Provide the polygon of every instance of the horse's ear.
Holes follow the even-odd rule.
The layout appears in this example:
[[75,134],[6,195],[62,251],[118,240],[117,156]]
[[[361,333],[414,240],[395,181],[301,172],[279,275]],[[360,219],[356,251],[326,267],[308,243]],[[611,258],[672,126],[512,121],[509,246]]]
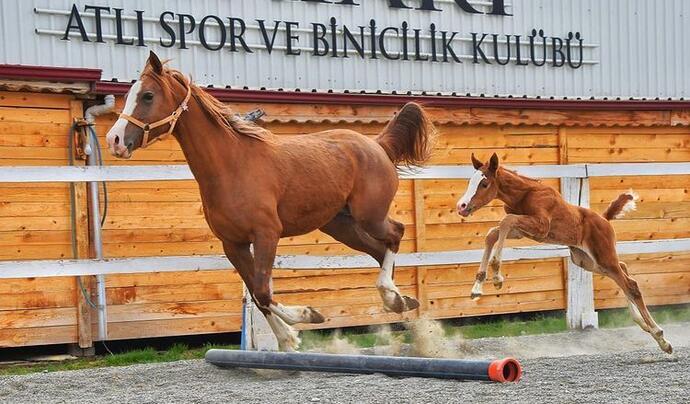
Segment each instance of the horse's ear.
[[497,170],[499,166],[499,159],[497,154],[495,153],[494,152],[490,159],[489,164],[489,171],[493,173],[495,173]]
[[483,166],[483,163],[477,159],[473,153],[472,152],[471,159],[472,163],[475,169],[477,170]]
[[150,51],[150,54],[147,62],[151,67],[153,71],[157,74],[162,74],[163,72],[163,67],[162,63],[157,55],[152,51]]

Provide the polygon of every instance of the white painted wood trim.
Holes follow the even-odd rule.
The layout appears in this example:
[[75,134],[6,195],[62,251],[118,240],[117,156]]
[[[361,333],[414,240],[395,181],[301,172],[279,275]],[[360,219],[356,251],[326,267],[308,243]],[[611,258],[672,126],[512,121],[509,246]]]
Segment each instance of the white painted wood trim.
[[[0,167],[0,183],[43,182],[50,182],[141,181],[165,181],[194,179],[188,165],[155,165],[153,166],[117,166],[95,167],[47,166],[32,166]],[[513,166],[509,167],[524,175],[540,178],[576,178],[610,176],[669,175],[690,175],[690,163],[622,163],[620,164],[592,164]],[[400,176],[405,179],[469,179],[475,170],[469,165],[457,166],[434,166],[403,171]]]
[[[171,272],[233,269],[226,256],[168,256],[161,257],[125,258],[97,260],[58,260],[6,261],[0,262],[0,279],[40,277],[104,275],[131,273]],[[378,265],[371,257],[362,255],[350,256],[330,256],[284,255],[276,258],[274,268],[281,269],[309,270],[374,268]],[[431,252],[403,254],[396,255],[396,265],[400,267],[405,266],[431,266],[479,263],[483,250],[467,250],[463,251]],[[684,239],[618,242],[619,255],[690,251],[690,238]],[[504,248],[503,257],[504,261],[515,261],[569,257],[569,251],[567,247],[551,245],[540,245],[531,247]]]

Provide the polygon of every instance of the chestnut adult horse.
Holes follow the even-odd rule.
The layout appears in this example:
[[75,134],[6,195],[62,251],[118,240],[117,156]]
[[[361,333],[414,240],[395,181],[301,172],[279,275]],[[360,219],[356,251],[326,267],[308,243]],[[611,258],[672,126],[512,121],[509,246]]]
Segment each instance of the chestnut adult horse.
[[672,353],[672,345],[663,337],[663,331],[653,319],[646,306],[637,283],[629,276],[626,264],[620,261],[617,254],[615,232],[610,222],[635,208],[636,195],[632,192],[624,193],[611,203],[603,215],[588,209],[566,203],[558,192],[540,182],[499,166],[498,156],[494,153],[487,163],[483,163],[472,156],[472,163],[476,171],[470,180],[466,192],[457,203],[458,214],[466,217],[495,199],[501,200],[505,205],[506,216],[497,227],[491,229],[486,238],[485,250],[471,295],[474,300],[480,298],[488,267],[492,268],[494,286],[498,289],[502,288],[503,278],[500,272],[502,250],[506,239],[518,239],[524,237],[540,242],[569,246],[572,261],[586,270],[609,277],[625,292],[634,321],[645,331],[651,334],[664,352]]
[[398,313],[415,309],[419,304],[415,299],[401,295],[393,280],[394,259],[404,232],[404,225],[388,217],[389,208],[398,186],[397,165],[421,165],[429,158],[434,129],[422,108],[414,103],[406,104],[376,138],[372,139],[351,130],[332,130],[310,135],[279,137],[260,127],[236,117],[229,108],[192,83],[180,72],[166,67],[152,51],[140,79],[130,87],[122,114],[106,136],[112,155],[128,159],[136,149],[145,147],[171,133],[178,141],[200,188],[205,217],[211,230],[222,242],[226,255],[242,277],[257,305],[266,317],[283,350],[294,350],[299,344],[298,333],[290,326],[297,323],[321,323],[325,318],[312,307],[283,305],[272,298],[272,270],[279,238],[300,235],[319,229],[353,249],[370,254],[382,267],[376,284],[386,310]]

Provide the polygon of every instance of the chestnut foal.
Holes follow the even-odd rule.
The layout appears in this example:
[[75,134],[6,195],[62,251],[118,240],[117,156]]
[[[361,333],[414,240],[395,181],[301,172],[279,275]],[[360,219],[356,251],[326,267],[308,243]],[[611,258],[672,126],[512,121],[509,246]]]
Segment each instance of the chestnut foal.
[[266,317],[283,351],[295,349],[299,343],[297,332],[290,326],[297,323],[320,323],[326,319],[314,309],[306,306],[285,306],[273,300],[272,271],[279,238],[304,234],[319,229],[352,248],[367,253],[379,262],[381,269],[377,284],[385,309],[398,313],[415,309],[420,305],[415,299],[402,295],[393,281],[394,259],[404,232],[404,225],[388,217],[389,208],[398,187],[396,164],[421,165],[429,158],[433,126],[420,106],[413,103],[405,105],[376,139],[348,130],[334,130],[303,136],[276,136],[267,130],[238,118],[228,107],[191,82],[178,71],[166,68],[152,51],[147,64],[127,96],[123,112],[106,136],[112,155],[128,159],[136,149],[145,147],[171,133],[179,143],[200,189],[204,213],[210,229],[221,241],[227,256],[242,277],[258,307]]
[[485,165],[472,155],[472,164],[477,171],[471,178],[466,192],[457,204],[458,213],[466,217],[495,199],[501,200],[505,205],[506,216],[497,227],[491,229],[486,238],[485,250],[471,295],[476,300],[482,296],[482,284],[485,280],[488,266],[492,268],[494,286],[498,289],[502,288],[503,278],[500,272],[502,250],[506,239],[518,239],[524,237],[540,242],[569,246],[573,263],[586,270],[606,276],[614,280],[625,293],[633,319],[643,330],[651,334],[664,352],[672,353],[672,345],[663,337],[663,331],[656,323],[647,309],[636,281],[629,276],[626,264],[619,261],[616,249],[615,233],[610,221],[635,208],[636,195],[631,192],[622,194],[610,204],[603,216],[591,210],[566,203],[558,192],[534,179],[523,176],[499,166],[499,157],[495,153]]

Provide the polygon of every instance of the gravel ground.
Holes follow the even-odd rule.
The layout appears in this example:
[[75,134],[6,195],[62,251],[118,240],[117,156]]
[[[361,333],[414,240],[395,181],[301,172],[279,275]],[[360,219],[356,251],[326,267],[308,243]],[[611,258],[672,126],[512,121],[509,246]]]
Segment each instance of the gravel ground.
[[379,403],[484,402],[501,403],[530,402],[556,402],[579,403],[604,402],[639,402],[672,403],[688,402],[690,395],[690,324],[666,326],[667,336],[677,349],[673,355],[665,355],[640,330],[632,328],[602,331],[508,338],[497,338],[460,342],[468,357],[488,358],[510,354],[521,358],[525,371],[523,379],[519,384],[500,384],[477,382],[463,382],[413,378],[397,379],[379,375],[354,375],[218,369],[202,361],[190,361],[66,372],[46,373],[23,376],[0,377],[0,402],[47,402],[140,403],[203,402],[283,403],[334,402],[350,403],[373,402]]

